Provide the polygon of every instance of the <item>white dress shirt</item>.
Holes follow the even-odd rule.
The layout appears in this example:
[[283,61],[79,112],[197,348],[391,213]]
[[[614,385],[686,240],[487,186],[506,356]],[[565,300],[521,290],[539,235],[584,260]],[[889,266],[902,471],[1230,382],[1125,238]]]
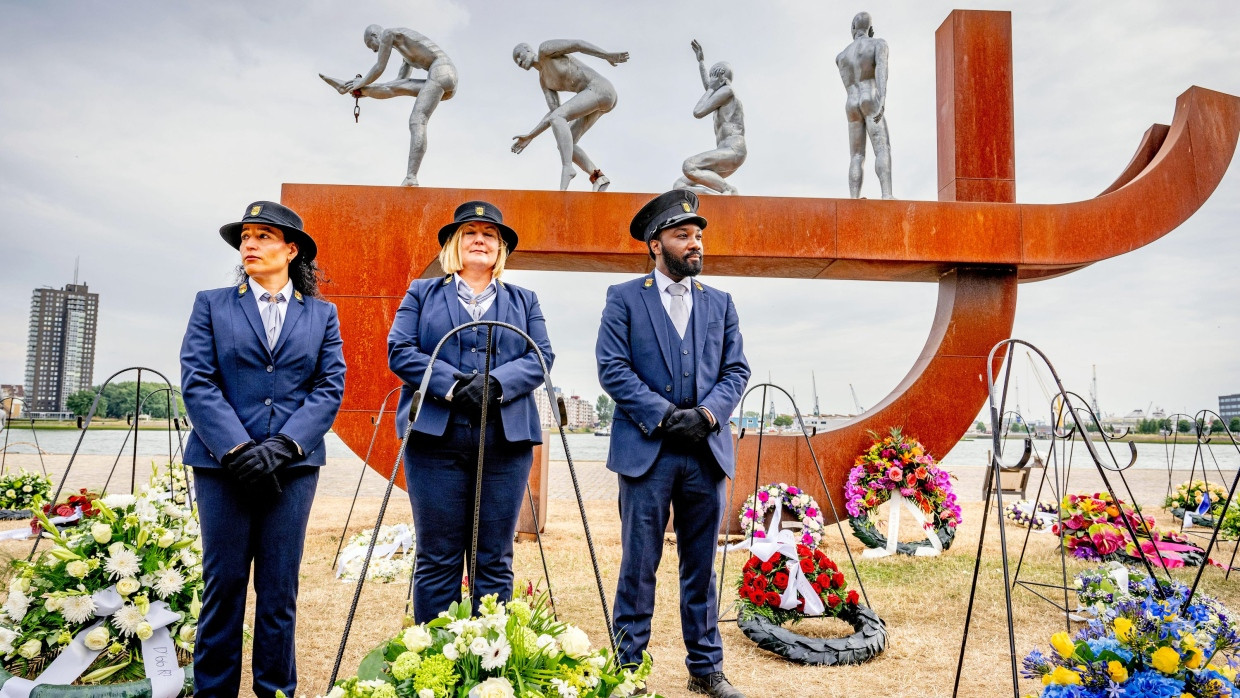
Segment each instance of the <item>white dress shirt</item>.
[[[496,293],[476,304],[479,309],[479,317],[485,314],[493,303],[498,294]],[[459,273],[454,273],[453,276],[454,289],[458,289],[460,284],[464,284],[472,291],[472,287],[460,277]],[[486,292],[488,288],[496,286],[496,281],[493,277],[490,283],[482,291],[473,295],[477,296]],[[469,312],[470,304],[458,297],[458,299],[464,308]]]
[[671,294],[667,292],[667,288],[673,284],[679,284],[685,288],[686,292],[683,296],[686,307],[686,315],[691,315],[693,303],[692,289],[690,285],[689,277],[684,278],[679,282],[675,282],[656,268],[654,274],[655,281],[660,295],[660,299],[665,310],[670,315],[672,298]]
[[[275,304],[275,311],[279,314],[280,322],[280,332],[282,333],[289,303],[293,301],[293,285],[290,278],[286,283],[283,288],[271,294],[273,298],[277,295],[283,293],[285,301]],[[265,318],[269,301],[260,300],[262,295],[269,292],[251,277],[247,277],[249,285],[260,313],[260,318]],[[278,342],[279,332],[274,340]]]

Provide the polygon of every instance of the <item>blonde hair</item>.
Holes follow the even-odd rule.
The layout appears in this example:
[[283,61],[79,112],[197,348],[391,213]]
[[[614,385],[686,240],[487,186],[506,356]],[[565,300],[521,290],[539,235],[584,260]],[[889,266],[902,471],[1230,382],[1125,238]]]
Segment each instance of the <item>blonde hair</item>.
[[[478,223],[475,221],[468,221],[461,224],[444,245],[439,255],[439,262],[445,274],[453,274],[463,269],[463,264],[461,260],[460,247],[462,235],[465,226]],[[507,246],[497,229],[498,255],[492,271],[493,279],[499,279],[502,275],[508,254]]]

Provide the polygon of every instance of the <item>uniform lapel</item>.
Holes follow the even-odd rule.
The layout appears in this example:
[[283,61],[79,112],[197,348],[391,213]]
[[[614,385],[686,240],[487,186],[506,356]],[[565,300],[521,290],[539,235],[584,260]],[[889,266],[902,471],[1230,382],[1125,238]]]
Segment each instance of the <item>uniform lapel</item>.
[[[496,281],[496,294],[494,302],[496,310],[495,321],[507,323],[509,309],[511,305],[510,292],[502,282]],[[492,337],[492,345],[487,350],[492,350],[499,345],[499,335],[502,329],[495,327]],[[494,365],[495,357],[493,354],[492,359]]]
[[[691,319],[694,335],[694,358],[696,366],[700,368],[704,365],[704,349],[710,312],[709,302],[703,288],[695,279],[690,279],[690,285],[694,303],[691,313]],[[694,372],[697,377],[699,396],[705,388],[701,383],[708,378],[700,369]],[[711,377],[712,381],[716,377]]]
[[269,358],[272,354],[267,342],[266,332],[257,306],[257,302],[253,296],[257,293],[261,293],[261,289],[249,288],[248,282],[240,285],[235,297],[257,338],[259,344]]
[[660,348],[661,354],[670,375],[672,371],[671,344],[668,329],[667,314],[662,304],[658,285],[652,276],[647,278],[649,283],[644,283],[640,293],[645,304]]
[[273,355],[278,354],[281,349],[285,344],[287,339],[291,334],[298,320],[304,312],[304,299],[299,292],[294,292],[294,298],[287,301],[286,315],[274,350]]
[[[462,324],[468,318],[458,298],[454,275],[449,275],[438,286],[441,295],[451,322],[451,326],[445,330],[446,334]],[[462,337],[457,332],[449,341],[449,345],[455,345],[457,352],[455,366],[460,367],[462,362]]]

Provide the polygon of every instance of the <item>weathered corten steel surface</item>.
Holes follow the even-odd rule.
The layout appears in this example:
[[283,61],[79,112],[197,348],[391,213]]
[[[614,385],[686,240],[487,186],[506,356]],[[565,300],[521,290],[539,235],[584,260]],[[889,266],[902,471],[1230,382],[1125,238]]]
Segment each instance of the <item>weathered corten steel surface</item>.
[[[1014,191],[1011,100],[976,97],[977,89],[1011,91],[1010,17],[1007,13],[955,11],[938,31],[940,198],[958,200],[904,201],[754,197],[703,197],[701,211],[711,222],[707,236],[709,275],[937,282],[940,286],[939,305],[924,352],[899,386],[882,402],[850,424],[814,437],[814,445],[836,503],[842,506],[842,484],[852,460],[869,441],[866,431],[900,425],[940,456],[965,432],[985,400],[985,357],[991,345],[1009,336],[1015,308],[1016,284],[1060,275],[1153,242],[1187,219],[1212,193],[1229,165],[1240,131],[1240,99],[1194,86],[1179,97],[1171,127],[1153,128],[1114,186],[1096,198],[1068,204],[1036,205],[1010,203]],[[411,278],[438,274],[436,232],[459,203],[476,197],[496,203],[522,238],[509,268],[644,273],[651,267],[645,249],[626,234],[630,218],[653,194],[414,188],[284,184],[281,201],[303,215],[307,230],[315,236],[328,280],[322,288],[339,309],[349,373],[344,403],[334,429],[356,453],[365,454],[379,402],[398,381],[386,368],[386,335],[399,302]],[[762,481],[795,480],[828,506],[801,437],[767,437],[764,444]],[[398,444],[388,414],[370,463],[383,474],[389,473]],[[739,443],[737,490],[752,488],[755,434]]]

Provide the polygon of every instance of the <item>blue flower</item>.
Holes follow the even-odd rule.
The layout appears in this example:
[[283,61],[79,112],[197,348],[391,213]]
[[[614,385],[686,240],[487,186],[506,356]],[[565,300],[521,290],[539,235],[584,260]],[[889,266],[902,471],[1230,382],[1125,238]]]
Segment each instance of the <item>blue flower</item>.
[[1041,698],[1104,698],[1103,694],[1079,685],[1069,685],[1051,684],[1045,686],[1041,694]]
[[1121,657],[1124,663],[1130,662],[1134,655],[1130,650],[1126,649],[1113,637],[1103,637],[1105,638],[1090,639],[1086,642],[1096,656],[1100,654],[1104,651],[1110,651]]
[[1039,678],[1050,670],[1048,663],[1044,655],[1038,649],[1034,649],[1023,659],[1021,673],[1022,677],[1029,679],[1034,679]]
[[1178,698],[1183,694],[1185,686],[1183,681],[1164,676],[1155,671],[1149,670],[1143,670],[1135,673],[1123,685],[1121,695],[1127,698]]

